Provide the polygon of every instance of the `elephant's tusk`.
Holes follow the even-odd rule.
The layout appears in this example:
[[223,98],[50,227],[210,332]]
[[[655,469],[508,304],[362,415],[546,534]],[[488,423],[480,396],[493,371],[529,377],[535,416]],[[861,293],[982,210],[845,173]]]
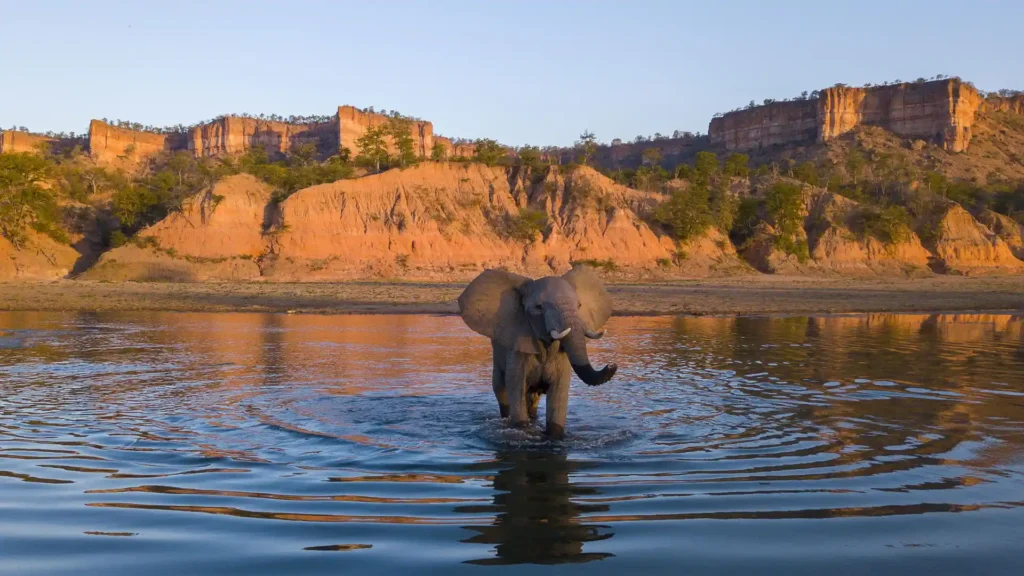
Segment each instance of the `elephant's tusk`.
[[585,336],[590,339],[600,339],[606,334],[606,330],[603,329],[596,332],[588,329],[585,333]]
[[552,329],[550,332],[550,335],[553,340],[560,340],[566,336],[571,331],[571,327],[567,327],[564,331],[560,332]]

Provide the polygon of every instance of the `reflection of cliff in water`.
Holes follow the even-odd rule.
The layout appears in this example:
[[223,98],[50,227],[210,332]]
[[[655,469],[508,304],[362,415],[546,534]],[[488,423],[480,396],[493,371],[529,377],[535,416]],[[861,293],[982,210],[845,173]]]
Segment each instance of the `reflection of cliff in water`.
[[609,511],[608,505],[578,503],[577,498],[598,494],[596,489],[572,484],[569,475],[581,465],[570,461],[565,455],[535,452],[505,452],[496,454],[499,464],[512,466],[495,474],[493,487],[497,492],[492,505],[456,507],[456,513],[494,513],[495,517],[491,525],[463,527],[475,534],[461,542],[494,545],[495,556],[467,561],[471,564],[485,565],[582,563],[612,557],[611,553],[583,552],[586,543],[609,539],[613,535],[609,526],[582,523],[581,515]]

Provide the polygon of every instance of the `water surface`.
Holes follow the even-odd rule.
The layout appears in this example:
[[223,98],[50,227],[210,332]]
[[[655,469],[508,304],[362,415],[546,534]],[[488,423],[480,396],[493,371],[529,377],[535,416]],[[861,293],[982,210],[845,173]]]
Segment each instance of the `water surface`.
[[253,574],[505,571],[726,573],[1020,574],[1024,564],[1024,318],[1010,315],[876,315],[847,317],[612,319],[609,336],[591,347],[597,361],[619,361],[619,376],[598,389],[573,381],[567,440],[547,443],[538,426],[522,432],[504,427],[490,389],[488,344],[454,317],[147,313],[91,314],[0,313],[0,574],[224,574],[229,568]]

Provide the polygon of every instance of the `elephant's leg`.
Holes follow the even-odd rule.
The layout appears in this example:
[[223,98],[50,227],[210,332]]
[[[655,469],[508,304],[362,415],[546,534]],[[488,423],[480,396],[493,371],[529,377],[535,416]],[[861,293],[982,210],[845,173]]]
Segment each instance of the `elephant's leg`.
[[557,377],[552,378],[547,391],[546,414],[546,431],[549,437],[554,438],[564,437],[569,394],[570,370],[567,358],[558,366]]
[[492,373],[492,387],[499,406],[500,417],[505,418],[509,416],[509,403],[505,387],[505,373],[495,364]]
[[508,403],[510,423],[514,425],[522,425],[528,422],[527,397],[527,385],[526,381],[528,372],[524,355],[513,352],[506,366],[505,375],[505,391]]
[[539,402],[542,394],[539,390],[531,390],[528,394],[528,401],[527,403],[528,415],[531,420],[537,419]]

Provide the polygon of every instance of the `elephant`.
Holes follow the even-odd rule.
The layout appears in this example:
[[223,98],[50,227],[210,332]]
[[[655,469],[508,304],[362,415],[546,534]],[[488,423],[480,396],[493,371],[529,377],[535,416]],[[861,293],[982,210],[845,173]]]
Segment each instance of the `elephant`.
[[598,275],[589,267],[580,265],[561,276],[550,276],[535,280],[505,271],[493,269],[485,270],[468,285],[458,299],[460,316],[472,330],[491,339],[493,356],[492,385],[502,418],[509,418],[512,425],[521,426],[536,418],[540,396],[546,393],[546,433],[553,438],[563,438],[565,430],[571,368],[584,383],[594,386],[604,384],[615,375],[618,366],[612,362],[599,371],[592,366],[587,353],[586,338],[599,339],[606,333],[602,328],[611,314],[611,301]]

